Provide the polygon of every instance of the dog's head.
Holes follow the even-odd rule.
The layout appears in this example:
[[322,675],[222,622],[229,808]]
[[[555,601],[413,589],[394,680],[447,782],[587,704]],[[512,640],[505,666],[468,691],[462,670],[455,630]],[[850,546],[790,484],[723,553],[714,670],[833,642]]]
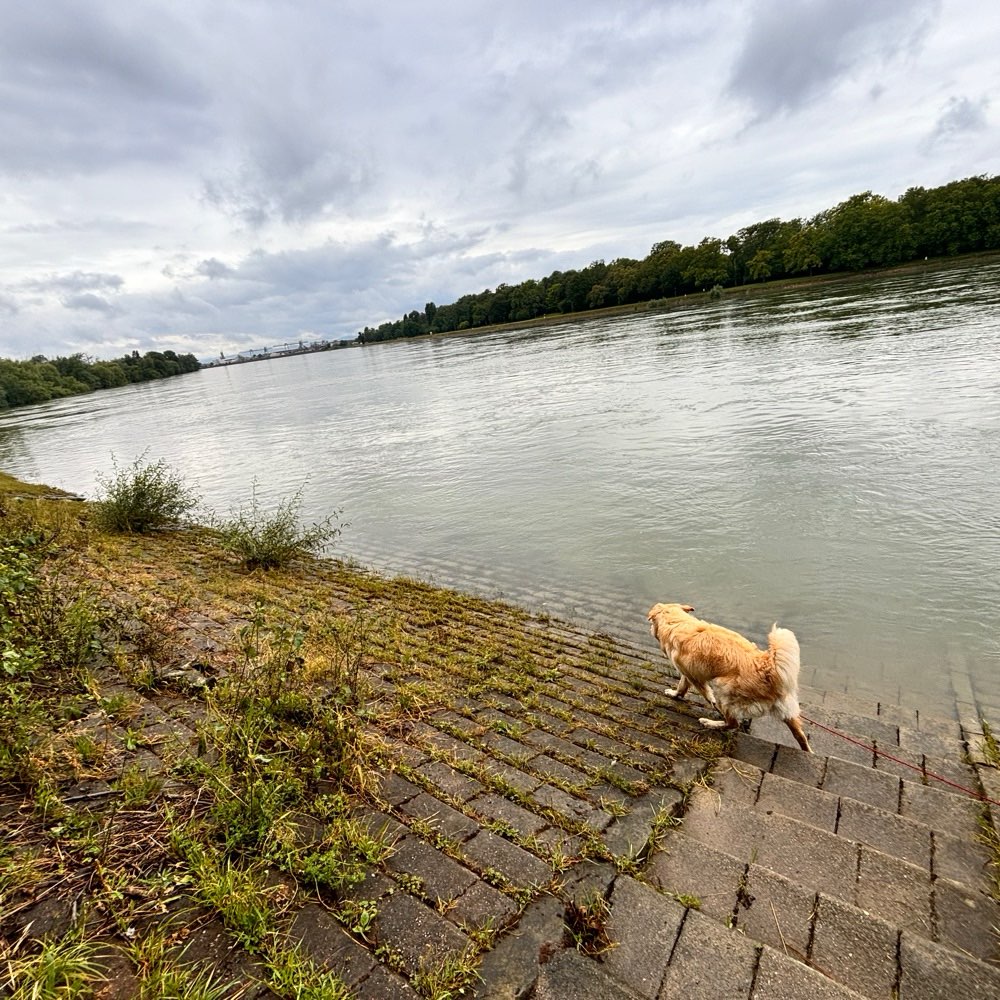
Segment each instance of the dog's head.
[[658,628],[662,625],[668,625],[676,623],[689,617],[689,613],[694,611],[694,607],[686,604],[668,603],[657,603],[650,610],[647,617],[650,622],[650,630],[653,637],[659,639]]

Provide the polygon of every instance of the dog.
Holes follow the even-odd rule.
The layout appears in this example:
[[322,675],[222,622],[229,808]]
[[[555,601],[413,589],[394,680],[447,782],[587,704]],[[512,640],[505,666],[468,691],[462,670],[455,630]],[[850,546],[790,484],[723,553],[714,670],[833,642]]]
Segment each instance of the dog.
[[765,652],[739,633],[693,616],[694,607],[685,604],[656,603],[649,612],[650,631],[668,660],[681,675],[677,689],[667,689],[666,694],[681,701],[692,686],[722,714],[724,721],[700,718],[701,724],[708,728],[735,729],[742,718],[773,714],[785,722],[801,749],[811,753],[811,747],[802,726],[798,698],[798,678],[800,667],[799,645],[793,631],[773,625],[768,637],[768,648]]

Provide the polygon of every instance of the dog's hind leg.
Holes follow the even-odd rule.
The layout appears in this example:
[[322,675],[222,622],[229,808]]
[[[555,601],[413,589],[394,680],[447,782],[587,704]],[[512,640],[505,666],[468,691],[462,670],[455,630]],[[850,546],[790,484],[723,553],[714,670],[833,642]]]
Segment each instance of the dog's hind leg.
[[802,750],[809,753],[813,753],[807,737],[803,729],[800,716],[797,716],[783,720],[790,730]]
[[713,707],[720,711],[720,714],[724,714],[719,707],[717,700],[711,688],[708,683],[696,684],[697,689],[708,703]]
[[665,689],[665,693],[669,696],[678,700],[683,700],[690,686],[690,682],[688,678],[682,674],[677,687]]

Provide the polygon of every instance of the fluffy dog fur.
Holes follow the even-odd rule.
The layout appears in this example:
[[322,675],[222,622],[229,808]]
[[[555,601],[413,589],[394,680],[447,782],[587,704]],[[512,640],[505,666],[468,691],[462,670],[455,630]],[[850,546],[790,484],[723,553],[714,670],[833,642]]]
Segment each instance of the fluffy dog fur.
[[652,635],[657,639],[664,654],[681,675],[677,688],[665,691],[671,697],[682,699],[692,685],[724,716],[724,722],[703,718],[698,721],[708,728],[735,729],[740,719],[771,713],[784,721],[803,750],[812,752],[801,723],[797,687],[800,664],[799,644],[790,630],[773,625],[768,638],[768,648],[765,652],[739,633],[694,617],[690,605],[658,603],[648,613]]

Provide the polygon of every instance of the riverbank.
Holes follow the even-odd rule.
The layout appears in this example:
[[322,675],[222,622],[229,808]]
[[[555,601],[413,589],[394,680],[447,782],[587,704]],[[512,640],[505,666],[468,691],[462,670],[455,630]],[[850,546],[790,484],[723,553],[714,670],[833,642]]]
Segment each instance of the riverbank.
[[570,323],[584,323],[594,320],[654,313],[669,313],[720,301],[724,302],[820,287],[855,284],[887,277],[942,271],[957,265],[978,261],[988,263],[1000,259],[1000,251],[985,251],[955,256],[931,258],[908,262],[888,268],[806,275],[725,287],[720,293],[696,292],[672,297],[563,314],[551,314],[532,319],[416,336],[408,338],[400,337],[367,343],[365,347],[403,342],[414,339],[463,337],[481,334],[550,327]]
[[864,705],[844,694],[809,694],[810,717],[921,760],[917,778],[815,731],[816,756],[807,757],[763,725],[724,743],[699,727],[696,710],[665,698],[666,666],[623,642],[544,616],[404,578],[387,579],[349,562],[303,560],[288,570],[248,572],[228,558],[212,532],[199,528],[134,535],[104,535],[91,524],[90,505],[47,499],[48,490],[0,480],[6,651],[0,816],[0,988],[11,992],[44,969],[86,994],[104,997],[603,997],[759,997],[931,995],[923,987],[985,997],[1000,984],[991,925],[1000,915],[988,894],[989,850],[981,843],[995,814],[927,782],[932,769],[969,784],[996,776],[990,741],[967,720],[935,720],[905,706]]

